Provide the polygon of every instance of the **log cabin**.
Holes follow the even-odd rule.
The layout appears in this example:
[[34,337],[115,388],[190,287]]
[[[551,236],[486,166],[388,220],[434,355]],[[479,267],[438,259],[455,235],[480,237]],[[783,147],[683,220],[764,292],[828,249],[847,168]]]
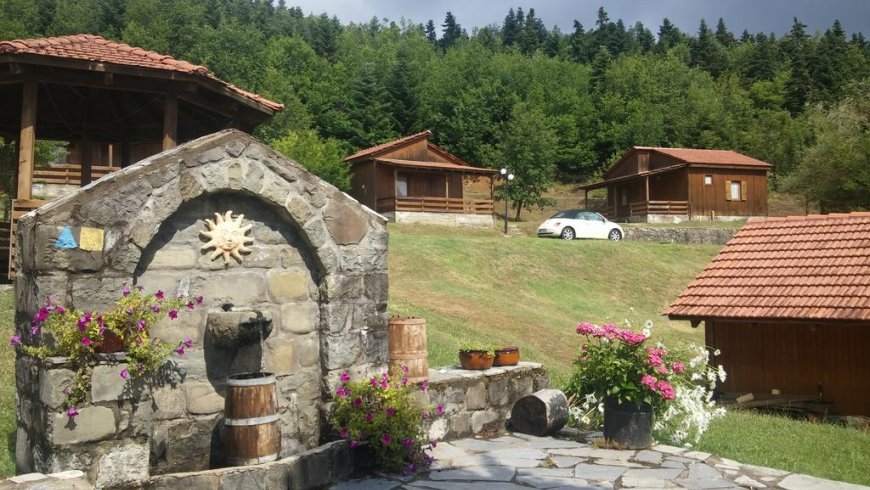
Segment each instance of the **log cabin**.
[[664,313],[673,320],[690,320],[694,326],[704,323],[706,345],[722,352],[715,362],[723,365],[728,374],[726,382],[719,387],[724,392],[767,397],[774,395],[792,400],[803,399],[823,402],[829,414],[870,416],[870,357],[866,354],[870,346],[870,212],[780,218],[751,218]]
[[642,222],[677,222],[689,220],[731,220],[767,215],[767,172],[773,168],[771,164],[733,151],[697,149],[650,147],[635,146],[606,172],[602,181],[581,186],[588,202],[588,192],[595,189],[607,188],[606,208],[602,214],[615,221]]
[[[54,191],[51,186],[83,186],[107,174],[184,142],[227,128],[235,128],[249,132],[283,109],[282,105],[220,80],[205,67],[89,34],[45,38],[0,41],[0,137],[16,144],[19,156],[13,170],[16,182],[6,192],[12,196],[11,222],[0,223],[0,232],[8,233],[8,240],[0,240],[0,254],[12,278],[13,237],[17,218],[41,205]],[[37,168],[34,148],[37,139],[68,142],[69,155],[65,163]]]
[[351,195],[360,202],[395,222],[410,222],[465,226],[493,227],[493,178],[499,172],[495,169],[474,167],[430,141],[431,131],[428,130],[358,151],[344,160],[352,166],[352,180]]

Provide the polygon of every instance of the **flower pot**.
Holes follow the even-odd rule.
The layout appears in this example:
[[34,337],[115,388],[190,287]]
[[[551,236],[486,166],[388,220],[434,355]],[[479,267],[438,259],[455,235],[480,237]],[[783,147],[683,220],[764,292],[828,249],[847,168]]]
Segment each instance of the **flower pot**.
[[462,368],[468,370],[485,370],[492,367],[495,356],[489,354],[485,351],[460,351],[459,353],[460,363]]
[[639,407],[634,403],[620,403],[614,398],[609,397],[605,399],[604,412],[604,439],[624,449],[642,449],[650,447],[652,443],[653,410],[649,404],[643,404]]
[[510,366],[517,365],[520,359],[519,347],[504,347],[496,350],[493,366]]
[[96,344],[95,349],[96,352],[107,354],[120,352],[124,350],[123,340],[118,335],[111,331],[108,330],[103,333],[102,339]]

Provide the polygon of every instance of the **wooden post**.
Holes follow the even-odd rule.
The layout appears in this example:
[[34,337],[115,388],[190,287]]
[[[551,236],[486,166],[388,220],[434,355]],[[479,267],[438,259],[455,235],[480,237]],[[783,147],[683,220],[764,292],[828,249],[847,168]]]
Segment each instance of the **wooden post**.
[[164,105],[163,138],[163,143],[162,147],[163,151],[173,148],[177,145],[177,129],[178,107],[178,99],[177,94],[171,93],[165,94]]
[[588,198],[588,189],[584,189],[584,208],[588,210],[589,209]]
[[81,154],[80,161],[80,186],[88,185],[92,180],[92,148],[89,130],[89,114],[93,99],[91,90],[89,88],[82,116]]
[[35,160],[35,129],[37,117],[37,103],[38,85],[36,81],[26,81],[23,85],[21,123],[18,152],[17,199],[22,200],[32,200],[32,179]]
[[645,199],[648,205],[650,200],[649,183],[649,175],[645,176]]

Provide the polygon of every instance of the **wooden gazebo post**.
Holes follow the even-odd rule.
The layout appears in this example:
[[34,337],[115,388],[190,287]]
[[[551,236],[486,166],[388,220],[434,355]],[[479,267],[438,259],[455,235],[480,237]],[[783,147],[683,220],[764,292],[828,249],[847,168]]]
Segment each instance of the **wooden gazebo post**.
[[19,140],[19,149],[17,187],[17,200],[32,200],[32,180],[35,157],[35,129],[37,113],[37,100],[38,86],[36,81],[30,80],[24,82],[23,86],[20,135]]

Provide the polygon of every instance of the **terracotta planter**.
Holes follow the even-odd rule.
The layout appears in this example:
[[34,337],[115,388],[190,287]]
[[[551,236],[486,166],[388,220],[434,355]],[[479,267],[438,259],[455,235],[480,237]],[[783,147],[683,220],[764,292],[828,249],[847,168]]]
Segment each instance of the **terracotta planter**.
[[489,354],[485,351],[460,351],[459,353],[460,363],[462,368],[468,370],[485,370],[492,367],[495,356]]
[[107,354],[121,352],[124,348],[123,340],[119,336],[112,332],[107,330],[103,335],[102,339],[97,343],[96,352]]
[[512,347],[504,347],[496,350],[493,366],[510,366],[517,365],[520,359],[520,355],[519,348],[511,346]]

